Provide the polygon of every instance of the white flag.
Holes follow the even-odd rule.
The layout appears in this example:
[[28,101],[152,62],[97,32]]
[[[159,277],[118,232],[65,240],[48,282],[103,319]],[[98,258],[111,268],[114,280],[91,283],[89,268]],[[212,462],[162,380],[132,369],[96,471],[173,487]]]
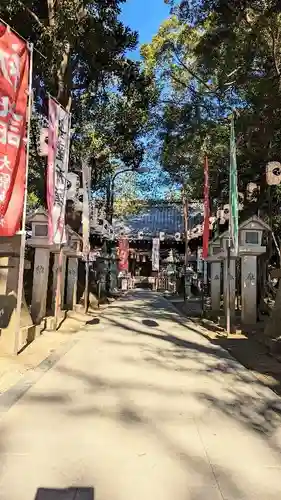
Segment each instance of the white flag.
[[89,166],[85,163],[82,168],[83,182],[83,211],[82,220],[83,242],[83,254],[88,255],[90,251],[90,245],[89,241],[90,233],[90,219],[89,206],[91,195],[91,170]]
[[160,239],[158,238],[153,238],[152,255],[152,270],[155,271],[159,271],[159,255],[160,243]]

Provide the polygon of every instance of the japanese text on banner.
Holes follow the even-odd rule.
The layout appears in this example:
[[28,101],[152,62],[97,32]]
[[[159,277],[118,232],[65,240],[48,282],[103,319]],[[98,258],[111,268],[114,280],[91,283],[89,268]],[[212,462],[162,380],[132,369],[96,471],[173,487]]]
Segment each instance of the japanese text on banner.
[[152,271],[159,271],[159,257],[160,243],[160,239],[158,238],[153,238],[152,253]]
[[25,186],[26,160],[25,142],[28,95],[29,51],[26,43],[22,40],[6,26],[0,22],[0,236],[13,236],[19,228],[23,210]]
[[82,218],[83,238],[83,254],[88,255],[90,251],[90,245],[89,240],[90,232],[89,209],[89,205],[91,194],[91,171],[90,167],[85,163],[82,170],[83,178],[83,214]]
[[56,244],[66,244],[65,221],[66,193],[67,193],[67,179],[69,155],[70,127],[70,115],[60,105],[50,98],[49,101],[49,128],[48,151],[48,165],[47,188],[47,197],[49,217],[49,238],[51,243]]
[[121,238],[118,243],[118,257],[119,259],[118,268],[120,272],[128,272],[129,264],[129,260],[128,262],[129,256],[129,242],[127,238]]

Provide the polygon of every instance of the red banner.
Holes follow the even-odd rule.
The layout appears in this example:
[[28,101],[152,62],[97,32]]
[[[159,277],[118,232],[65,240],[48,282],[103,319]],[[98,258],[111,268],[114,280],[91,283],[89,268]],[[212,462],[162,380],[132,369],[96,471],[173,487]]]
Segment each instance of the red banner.
[[124,238],[123,238],[119,240],[118,245],[118,254],[119,260],[118,267],[119,271],[128,271],[129,263],[128,261],[129,257],[129,243],[128,239]]
[[25,148],[28,90],[29,58],[29,51],[25,42],[21,39],[7,27],[0,22],[0,236],[12,236],[19,230],[23,210],[25,187],[26,163],[26,152]]
[[204,218],[203,241],[203,249],[202,256],[205,260],[208,256],[209,234],[209,224],[210,224],[209,220],[210,216],[209,197],[209,175],[208,158],[209,157],[205,156],[204,165]]

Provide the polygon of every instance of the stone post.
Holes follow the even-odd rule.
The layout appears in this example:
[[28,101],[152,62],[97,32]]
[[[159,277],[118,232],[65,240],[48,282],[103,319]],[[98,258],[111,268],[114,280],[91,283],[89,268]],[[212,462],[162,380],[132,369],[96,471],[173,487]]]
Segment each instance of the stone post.
[[27,219],[32,228],[32,237],[27,240],[27,245],[34,248],[34,261],[33,278],[32,291],[31,312],[32,318],[35,324],[39,324],[46,314],[46,305],[48,290],[49,264],[50,248],[48,237],[48,217],[46,211],[40,207],[32,214]]
[[40,248],[36,247],[35,250],[34,263],[33,278],[32,295],[31,312],[32,318],[35,324],[39,324],[45,316],[46,312],[46,303],[48,287],[49,266],[49,262],[50,252],[49,248]]
[[77,298],[77,292],[78,270],[78,258],[76,257],[69,257],[68,260],[67,286],[67,291],[66,304],[69,310],[75,307]]
[[[236,261],[235,257],[231,257],[230,260],[230,313],[232,318],[236,317],[235,316],[235,310],[236,288]],[[227,293],[228,272],[227,267],[227,260],[225,257],[224,261],[223,270],[223,283],[224,297],[224,301],[225,317],[227,317],[227,299],[226,301]]]
[[221,262],[219,261],[212,261],[210,262],[211,268],[211,305],[212,313],[216,313],[220,311],[221,288]]
[[[55,252],[57,253],[54,253],[53,276],[53,280],[52,299],[52,308],[54,312],[55,306],[56,289],[57,285],[57,277],[59,265],[59,253]],[[63,309],[64,305],[65,280],[66,270],[66,256],[63,252],[62,256],[62,260],[61,281],[61,287],[60,291],[61,295],[61,309]]]
[[254,325],[257,321],[257,255],[244,255],[241,260],[241,319],[243,324],[248,325]]
[[[20,244],[20,235],[10,237],[2,237],[0,243],[0,334],[0,353],[11,354],[15,354],[15,332],[17,328],[17,313],[16,311],[17,303],[19,262]],[[31,331],[33,327],[31,317],[25,300],[24,289],[23,291],[21,308],[20,327],[19,336],[17,340],[18,351],[29,342]]]

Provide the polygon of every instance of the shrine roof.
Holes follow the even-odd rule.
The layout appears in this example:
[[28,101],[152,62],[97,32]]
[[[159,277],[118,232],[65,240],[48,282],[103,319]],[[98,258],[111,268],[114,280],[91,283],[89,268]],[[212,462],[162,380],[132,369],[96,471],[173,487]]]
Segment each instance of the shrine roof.
[[[143,237],[152,237],[157,235],[161,232],[165,233],[166,236],[174,237],[175,233],[184,233],[184,225],[183,208],[181,203],[161,203],[152,205],[150,204],[144,204],[137,215],[131,215],[114,220],[114,231],[117,236],[123,234],[132,238],[137,237],[139,232],[143,232]],[[202,223],[203,217],[203,208],[201,204],[195,203],[189,206],[190,227]]]

